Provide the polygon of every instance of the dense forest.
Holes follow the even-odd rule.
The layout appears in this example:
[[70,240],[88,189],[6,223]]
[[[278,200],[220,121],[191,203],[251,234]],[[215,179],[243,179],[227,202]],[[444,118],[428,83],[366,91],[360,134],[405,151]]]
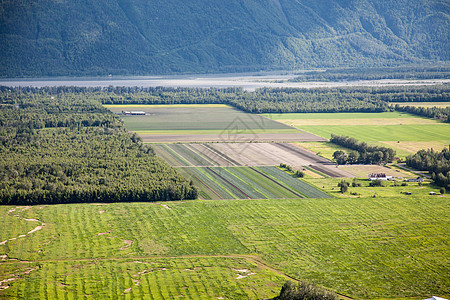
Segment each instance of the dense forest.
[[360,142],[354,138],[346,136],[340,136],[332,134],[330,141],[331,142],[338,145],[354,150],[347,154],[343,151],[339,150],[333,153],[333,156],[337,163],[341,165],[346,164],[376,164],[389,163],[393,161],[395,157],[396,153],[393,149],[385,147],[379,146],[371,146],[364,142]]
[[240,72],[274,69],[287,69],[291,70],[338,67],[375,67],[426,64],[433,65],[446,63],[450,60],[449,43],[449,22],[450,8],[448,1],[436,0],[313,0],[230,0],[224,1],[194,0],[148,1],[144,0],[22,1],[5,0],[0,2],[0,77],[25,76],[152,74]]
[[[125,87],[88,88],[80,87],[58,87],[36,88],[28,87],[14,88],[0,87],[0,91],[6,92],[10,90],[34,93],[46,93],[54,95],[65,93],[81,94],[85,97],[106,104],[228,104],[244,111],[254,113],[323,112],[380,112],[391,111],[395,109],[389,102],[443,102],[450,101],[450,88],[444,84],[435,86],[383,87],[358,87],[305,89],[293,88],[262,88],[252,92],[246,91],[241,88],[171,88],[157,87],[153,88]],[[421,114],[412,109],[411,113]],[[399,108],[400,111],[408,108]]]
[[36,92],[13,91],[3,90],[0,94],[0,204],[21,204],[90,202],[143,201],[159,201],[197,198],[197,192],[192,183],[186,180],[164,161],[154,155],[153,149],[144,145],[138,136],[127,133],[120,120],[97,101],[89,99],[84,93],[58,93],[50,94],[43,90]]
[[447,147],[440,152],[437,152],[432,149],[418,151],[417,153],[411,156],[407,157],[406,162],[408,166],[418,170],[424,170],[430,172],[435,183],[440,186],[448,188],[450,185],[450,151]]

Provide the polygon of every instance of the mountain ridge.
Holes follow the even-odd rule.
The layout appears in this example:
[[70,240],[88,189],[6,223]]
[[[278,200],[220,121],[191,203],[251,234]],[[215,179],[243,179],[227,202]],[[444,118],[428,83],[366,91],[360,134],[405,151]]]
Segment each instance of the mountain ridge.
[[189,73],[232,72],[279,69],[392,66],[397,65],[446,63],[450,60],[449,45],[450,3],[439,0],[378,0],[374,1],[362,0],[230,0],[225,2],[202,0],[184,1],[138,0],[29,0],[23,1],[7,0],[0,3],[0,76],[37,76],[131,74],[135,75]]

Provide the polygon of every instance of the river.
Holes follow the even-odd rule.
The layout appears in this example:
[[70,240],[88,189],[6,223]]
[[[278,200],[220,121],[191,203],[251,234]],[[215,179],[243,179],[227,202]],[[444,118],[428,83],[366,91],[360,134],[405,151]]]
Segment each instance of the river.
[[64,77],[42,78],[26,78],[0,79],[0,85],[14,87],[22,86],[20,87],[30,86],[34,87],[55,86],[103,87],[112,86],[164,87],[182,87],[203,88],[214,87],[218,88],[233,87],[241,87],[249,91],[264,87],[277,88],[289,87],[294,88],[344,87],[347,86],[395,86],[448,84],[450,80],[446,79],[410,80],[398,80],[394,79],[376,80],[345,81],[335,82],[288,82],[287,80],[291,79],[306,71],[278,71],[276,72],[242,73],[234,74],[209,74],[187,75],[155,76],[119,76],[97,77]]

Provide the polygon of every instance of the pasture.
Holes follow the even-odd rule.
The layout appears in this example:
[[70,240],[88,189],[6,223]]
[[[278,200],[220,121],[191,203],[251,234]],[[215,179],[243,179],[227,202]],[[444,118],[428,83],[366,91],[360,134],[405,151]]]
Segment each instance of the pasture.
[[[78,204],[22,207],[13,212],[7,213],[14,207],[0,206],[1,240],[16,238],[0,246],[0,263],[2,286],[0,298],[24,298],[31,299],[54,298],[70,299],[83,298],[111,298],[130,299],[140,297],[151,299],[175,298],[179,296],[189,299],[261,299],[275,296],[288,276],[298,279],[310,280],[353,298],[365,299],[386,298],[411,298],[422,299],[433,295],[450,296],[449,267],[450,248],[448,244],[449,212],[448,197],[414,196],[396,197],[313,199],[220,200],[153,203]],[[44,224],[43,229],[19,238],[30,230],[30,222],[24,219],[37,219]],[[327,182],[333,186],[335,179],[317,179],[318,185]]]
[[267,115],[267,117],[277,120],[286,124],[328,139],[331,137],[331,134],[351,136],[361,141],[387,146],[394,148],[399,156],[403,157],[413,153],[423,148],[428,148],[432,147],[436,150],[440,150],[445,147],[450,143],[450,124],[444,123],[431,119],[414,116],[406,113],[394,112],[388,112],[386,113],[336,113]]
[[178,170],[187,178],[193,180],[194,184],[200,189],[199,194],[201,199],[265,199],[288,198],[329,198],[330,196],[311,185],[288,174],[275,167],[208,167],[202,168],[198,167],[178,168]]

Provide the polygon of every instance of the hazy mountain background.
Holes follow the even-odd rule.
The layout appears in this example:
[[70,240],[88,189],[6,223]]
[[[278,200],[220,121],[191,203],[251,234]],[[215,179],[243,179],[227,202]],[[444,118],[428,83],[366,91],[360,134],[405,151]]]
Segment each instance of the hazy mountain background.
[[441,63],[449,61],[450,0],[216,0],[2,0],[0,6],[0,76],[96,75],[115,74],[153,74],[187,72],[231,72],[281,68],[285,69],[302,68],[390,66],[400,64]]

